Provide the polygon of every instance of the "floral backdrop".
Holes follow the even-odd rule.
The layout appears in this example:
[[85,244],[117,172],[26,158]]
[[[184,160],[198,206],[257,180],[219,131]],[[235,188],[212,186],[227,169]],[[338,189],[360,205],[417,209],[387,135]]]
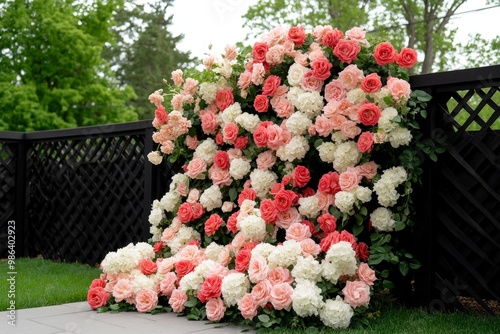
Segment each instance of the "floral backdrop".
[[397,51],[388,41],[370,39],[362,29],[355,27],[344,32],[329,26],[318,26],[307,33],[302,26],[277,28],[262,36],[254,45],[238,52],[235,46],[227,46],[222,56],[208,55],[203,61],[203,70],[184,73],[179,70],[172,72],[172,84],[149,95],[155,109],[153,141],[159,146],[147,156],[151,163],[160,164],[167,160],[180,168],[172,179],[169,190],[161,199],[155,200],[149,217],[151,240],[122,248],[108,254],[101,263],[103,274],[92,282],[88,292],[89,306],[100,311],[174,312],[184,314],[190,319],[206,319],[213,322],[228,321],[262,327],[289,326],[303,328],[311,326],[347,327],[355,320],[364,322],[372,310],[370,300],[377,293],[394,287],[393,276],[405,276],[420,266],[397,236],[415,224],[411,194],[421,177],[420,161],[425,155],[435,160],[437,150],[431,141],[422,139],[416,117],[426,116],[425,105],[431,98],[423,92],[410,90],[407,72],[417,61],[417,53],[408,47]]

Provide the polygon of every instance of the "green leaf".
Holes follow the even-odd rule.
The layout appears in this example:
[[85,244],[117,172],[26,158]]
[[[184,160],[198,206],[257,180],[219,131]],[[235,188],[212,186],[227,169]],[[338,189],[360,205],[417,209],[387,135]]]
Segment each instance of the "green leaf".
[[405,261],[401,261],[400,263],[399,261],[399,269],[402,275],[405,276],[408,274],[409,270],[409,268],[408,263],[404,262]]
[[271,320],[269,316],[265,314],[262,314],[258,316],[259,321],[260,321],[264,323],[266,323],[270,321]]
[[384,280],[383,283],[383,287],[387,289],[391,289],[395,287],[393,286],[395,286],[393,282],[388,280]]
[[97,308],[97,313],[104,313],[108,311],[109,309],[108,307],[104,306]]
[[353,229],[352,232],[353,230],[353,235],[356,236],[357,236],[362,232],[364,227],[362,226],[364,225],[354,225]]
[[236,199],[238,195],[237,189],[235,188],[230,188],[229,191],[229,195],[230,199],[232,202],[236,201]]
[[406,226],[404,222],[400,221],[396,221],[395,227],[395,231],[399,231],[403,230]]
[[314,147],[316,148],[320,146],[323,142],[323,140],[321,139],[319,139],[314,142]]
[[113,311],[118,311],[120,309],[120,305],[118,304],[113,304],[109,306],[109,309]]

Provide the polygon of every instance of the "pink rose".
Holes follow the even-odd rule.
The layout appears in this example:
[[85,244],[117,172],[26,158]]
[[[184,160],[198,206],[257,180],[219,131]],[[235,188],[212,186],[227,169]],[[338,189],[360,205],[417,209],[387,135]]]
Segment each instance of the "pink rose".
[[258,169],[267,170],[273,167],[276,162],[276,156],[274,152],[272,151],[265,151],[261,153],[257,157],[256,161]]
[[191,221],[194,217],[193,216],[193,211],[192,206],[190,203],[184,202],[186,203],[181,204],[179,208],[177,213],[177,217],[179,218],[182,223],[186,223]]
[[270,295],[272,287],[271,283],[267,279],[261,281],[255,285],[252,289],[251,294],[256,304],[263,307],[268,303],[270,299]]
[[310,91],[320,91],[323,86],[324,82],[324,81],[315,77],[313,70],[309,70],[303,75],[301,83],[301,87],[305,90]]
[[361,83],[364,78],[364,76],[363,71],[359,69],[356,65],[352,64],[350,65],[349,65],[343,70],[339,73],[338,79],[346,90],[351,90],[355,88]]
[[275,204],[277,209],[282,212],[288,210],[292,205],[298,198],[298,195],[294,192],[290,190],[280,190],[274,197]]
[[252,55],[253,55],[256,62],[260,62],[261,63],[265,61],[267,52],[268,50],[268,46],[266,43],[260,42],[256,42],[253,47],[252,51]]
[[318,209],[321,211],[328,211],[329,207],[334,204],[334,195],[325,193],[318,191],[316,194],[317,199],[318,197]]
[[234,123],[230,122],[225,125],[223,129],[223,135],[224,141],[228,142],[232,142],[233,141],[237,138],[239,130],[239,126]]
[[267,96],[262,94],[260,94],[255,97],[253,105],[255,110],[260,113],[263,113],[268,111],[269,105],[269,101]]
[[284,130],[279,126],[275,124],[274,124],[267,127],[267,145],[270,149],[275,150],[276,150],[283,145],[285,141],[285,137]]
[[342,191],[347,191],[355,189],[358,185],[361,180],[362,176],[360,175],[359,174],[355,168],[348,168],[345,172],[341,173],[339,177],[339,184],[341,188]]
[[337,101],[341,101],[342,99],[346,98],[346,91],[341,81],[337,79],[330,81],[325,87],[324,96],[327,102],[329,102],[333,100]]
[[193,179],[197,178],[200,174],[206,172],[207,168],[206,162],[203,159],[199,158],[195,158],[191,160],[187,166],[187,170],[185,174],[191,178]]
[[230,61],[236,59],[237,55],[237,50],[235,46],[233,45],[226,45],[225,48],[225,58]]
[[192,150],[196,149],[199,143],[197,138],[196,136],[192,137],[188,135],[189,136],[186,136],[185,142],[187,147]]
[[293,186],[296,187],[305,187],[306,185],[311,179],[310,173],[308,168],[304,166],[299,165],[294,168],[293,175],[292,174],[293,180]]
[[358,150],[363,153],[366,153],[371,151],[373,147],[374,141],[372,133],[368,131],[364,131],[359,137],[357,143]]
[[199,82],[196,80],[192,78],[187,78],[183,87],[183,90],[185,94],[193,95],[196,93],[197,87]]
[[306,257],[310,255],[314,257],[317,257],[321,250],[320,246],[312,239],[308,238],[301,241],[300,240],[300,245],[302,249],[302,254],[305,258]]
[[343,115],[339,114],[335,114],[330,118],[332,126],[333,129],[339,131],[337,130],[341,130],[343,124],[347,122],[348,120],[346,119],[348,118]]
[[267,64],[272,65],[276,65],[282,62],[285,54],[285,50],[283,45],[274,45],[268,49],[268,51],[266,54],[266,58],[265,60]]
[[217,90],[216,96],[216,100],[215,100],[217,108],[221,111],[225,110],[228,107],[234,103],[234,97],[233,93],[231,89],[222,89],[218,91]]
[[271,290],[270,296],[270,300],[273,306],[277,310],[283,310],[281,309],[289,310],[291,305],[292,299],[291,297],[294,291],[289,283],[280,283],[273,286]]
[[285,239],[288,240],[294,240],[298,242],[299,242],[306,239],[311,237],[311,232],[309,228],[309,227],[301,223],[292,223],[286,231],[286,234]]
[[318,186],[318,191],[328,194],[335,194],[339,191],[341,190],[339,185],[338,184],[339,178],[339,174],[336,172],[328,172],[321,177]]
[[360,45],[356,41],[350,40],[341,39],[334,48],[333,53],[341,62],[350,64],[353,61],[357,59],[357,56],[361,49]]
[[179,86],[184,82],[183,77],[183,73],[181,70],[177,69],[177,70],[171,72],[171,76],[175,86]]
[[130,298],[132,297],[134,293],[133,286],[130,280],[128,279],[122,278],[124,279],[119,279],[112,289],[112,294],[115,299],[117,303]]
[[175,110],[181,110],[182,108],[182,95],[180,94],[175,94],[171,100],[172,108]]
[[264,199],[261,201],[260,208],[262,220],[263,218],[267,224],[271,224],[275,223],[278,218],[278,210],[273,200],[269,199]]
[[323,35],[321,39],[321,43],[331,48],[332,49],[334,49],[339,42],[344,36],[343,32],[337,29],[331,29],[331,26],[327,31],[323,33]]
[[164,97],[162,95],[162,90],[158,90],[151,94],[150,94],[148,98],[151,103],[155,104],[155,106],[159,106],[164,101]]
[[223,223],[223,219],[217,214],[212,214],[207,220],[205,223],[204,228],[205,233],[210,236],[214,234],[219,228],[222,224]]
[[257,310],[258,306],[250,293],[246,293],[243,298],[238,301],[238,309],[243,317],[243,318],[251,320],[257,315]]
[[317,220],[320,225],[321,230],[326,233],[330,233],[335,231],[337,226],[336,227],[336,223],[337,219],[334,216],[327,212],[326,212],[321,215],[321,216],[317,218]]
[[363,282],[369,286],[372,286],[377,279],[375,275],[375,271],[370,268],[365,262],[361,262],[358,267],[358,278]]
[[333,129],[333,122],[329,119],[326,117],[322,115],[321,115],[316,118],[316,119],[314,127],[318,134],[319,135],[323,137],[326,137],[330,135]]
[[241,249],[236,256],[235,261],[235,268],[238,272],[242,272],[242,273],[246,271],[250,262],[251,256],[251,252],[248,250]]
[[371,73],[364,78],[361,85],[361,89],[366,93],[373,93],[379,91],[382,86],[381,80],[380,76],[376,73]]
[[360,175],[368,179],[368,180],[372,180],[375,175],[377,174],[377,170],[378,166],[374,161],[370,161],[356,167],[357,168]]
[[200,117],[202,124],[202,129],[205,134],[214,134],[219,125],[217,117],[213,112],[209,111],[206,111],[202,113],[200,111]]
[[389,90],[394,100],[398,101],[402,99],[404,104],[407,101],[410,95],[411,91],[410,85],[407,81],[389,76],[387,80],[387,84],[386,86]]
[[349,30],[346,31],[346,37],[351,40],[353,40],[360,44],[365,45],[367,42],[365,38],[366,37],[366,33],[362,28],[356,27],[354,27]]
[[276,92],[281,83],[281,78],[275,75],[270,75],[265,81],[262,88],[262,94],[268,96],[273,96]]
[[373,56],[378,64],[381,65],[385,65],[396,62],[398,55],[397,51],[394,48],[391,43],[387,42],[383,42],[379,44],[375,47],[375,48]]
[[185,292],[179,289],[174,289],[176,290],[173,290],[168,302],[169,304],[172,308],[174,313],[179,313],[183,311],[185,307],[184,305],[188,300],[189,299]]
[[213,275],[206,278],[202,284],[198,293],[197,296],[200,301],[204,303],[213,298],[220,298],[221,294],[222,277],[217,275]]
[[216,322],[220,321],[224,316],[226,311],[226,308],[224,302],[221,298],[212,298],[207,302],[206,307],[206,312],[207,318],[209,321]]
[[397,62],[400,67],[406,68],[410,68],[414,66],[417,62],[417,53],[414,49],[410,48],[402,48],[402,49],[397,58]]
[[322,252],[327,252],[333,244],[339,243],[340,239],[340,234],[338,231],[334,231],[330,233],[329,233],[321,239],[320,243],[320,247]]
[[247,136],[239,136],[235,139],[234,144],[235,148],[243,150],[244,149],[248,146],[249,141]]
[[380,108],[374,103],[366,103],[362,105],[361,105],[358,111],[358,118],[361,123],[366,126],[373,126],[377,124],[381,114]]
[[149,259],[142,259],[139,263],[139,267],[141,271],[144,275],[151,275],[157,272],[157,264],[151,260]]
[[242,73],[241,73],[238,80],[238,87],[243,90],[244,89],[248,88],[252,82],[252,74],[250,71],[246,71]]
[[307,36],[302,26],[297,26],[295,27],[290,27],[289,31],[288,32],[288,39],[294,42],[297,47],[301,46],[304,42]]
[[345,139],[352,139],[361,133],[361,129],[357,126],[355,122],[347,120],[341,124],[340,129],[342,133],[342,137]]
[[272,285],[275,285],[281,283],[286,283],[291,284],[293,281],[293,277],[288,269],[281,267],[276,267],[272,269],[270,269],[268,274],[268,278]]
[[288,229],[289,228],[291,224],[302,221],[301,220],[301,215],[298,211],[296,207],[290,207],[288,210],[284,211],[279,211],[278,214],[278,219],[275,224],[277,226],[284,229]]
[[217,165],[213,165],[211,166],[208,172],[208,176],[210,180],[211,179],[214,185],[224,186],[228,186],[232,183],[232,179],[231,177],[228,169],[222,169],[216,166]]
[[275,104],[274,108],[278,116],[282,118],[286,118],[291,116],[293,114],[294,110],[292,103],[287,99],[283,97],[279,98],[278,102]]
[[248,274],[249,278],[252,283],[257,283],[266,279],[268,274],[269,270],[267,263],[267,261],[262,257],[252,257],[249,264],[248,270]]
[[257,147],[266,147],[268,138],[267,135],[267,128],[259,124],[253,134],[253,139]]
[[172,293],[176,286],[175,284],[177,280],[176,274],[173,272],[168,272],[160,283],[160,291],[163,296],[170,297]]
[[158,302],[158,296],[157,292],[150,289],[140,289],[136,294],[135,301],[135,305],[138,312],[143,313],[153,310],[157,306]]
[[347,281],[345,286],[342,291],[344,297],[344,301],[354,308],[361,306],[368,306],[370,299],[370,290],[369,286],[365,283],[361,281]]
[[187,274],[193,271],[195,267],[192,261],[186,260],[179,260],[175,265],[175,272],[179,281]]
[[214,164],[218,167],[222,169],[229,169],[230,165],[229,156],[227,152],[223,151],[219,151],[215,154],[214,159]]

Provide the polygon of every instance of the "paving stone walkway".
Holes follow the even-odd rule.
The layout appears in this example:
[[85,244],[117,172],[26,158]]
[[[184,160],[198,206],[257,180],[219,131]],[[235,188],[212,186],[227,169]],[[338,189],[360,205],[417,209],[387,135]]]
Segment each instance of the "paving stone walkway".
[[[173,313],[152,315],[135,312],[107,313],[98,313],[91,310],[86,302],[73,303],[46,307],[15,310],[15,326],[9,325],[9,312],[1,312],[0,333],[5,334],[96,334],[104,333],[109,334],[150,334],[154,333],[173,334],[236,334],[240,333],[247,328],[224,324],[211,324],[204,321],[189,321],[184,317],[179,317]],[[255,333],[254,329],[243,333]]]

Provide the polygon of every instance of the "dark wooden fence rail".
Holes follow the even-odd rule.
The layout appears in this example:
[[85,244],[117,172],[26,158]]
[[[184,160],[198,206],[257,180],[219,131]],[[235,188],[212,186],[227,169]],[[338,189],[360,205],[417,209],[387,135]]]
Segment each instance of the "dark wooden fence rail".
[[424,187],[417,197],[419,218],[414,237],[414,251],[424,264],[417,281],[417,293],[430,309],[439,310],[452,308],[469,309],[481,309],[491,314],[500,315],[500,104],[500,65],[481,68],[415,76],[411,78],[412,88],[425,90],[433,96],[428,120],[422,125],[427,135],[447,147],[446,153],[440,155],[437,163],[424,161]]
[[[28,133],[0,133],[0,238],[6,241],[7,221],[16,220],[17,256],[32,256],[41,255],[47,258],[90,263],[100,262],[106,253],[132,242],[143,241],[149,237],[148,213],[153,199],[160,198],[167,188],[172,172],[169,165],[153,166],[147,162],[146,154],[153,149],[151,121],[141,121],[132,123],[63,130]],[[427,136],[448,147],[448,151],[440,156],[437,163],[424,161],[424,186],[415,196],[419,212],[418,222],[409,245],[424,265],[415,278],[415,287],[419,302],[436,311],[452,307],[469,308],[472,301],[491,314],[498,312],[500,289],[500,135],[500,65],[477,69],[413,76],[411,82],[413,88],[427,91],[433,96],[428,118],[422,125]],[[0,244],[0,256],[4,258],[7,252],[6,243]]]

